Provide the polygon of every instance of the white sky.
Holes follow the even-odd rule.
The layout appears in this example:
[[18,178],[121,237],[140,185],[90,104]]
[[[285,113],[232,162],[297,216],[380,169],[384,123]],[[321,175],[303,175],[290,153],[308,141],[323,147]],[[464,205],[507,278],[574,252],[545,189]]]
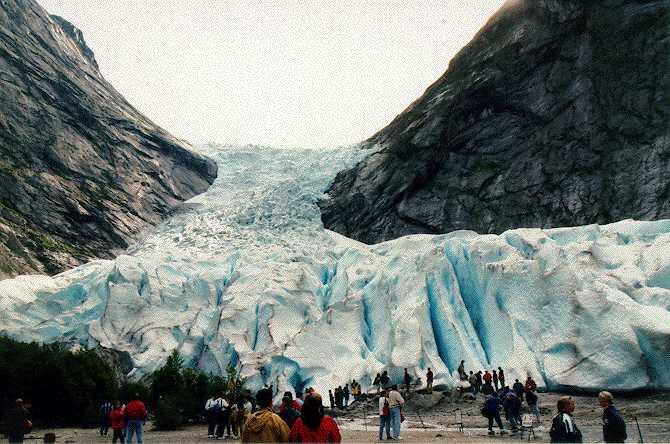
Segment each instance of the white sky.
[[365,139],[387,124],[446,70],[449,61],[474,35],[505,0],[414,0],[410,2],[390,0],[273,1],[155,0],[38,0],[50,13],[61,15],[81,29],[88,44],[93,49],[103,74],[134,106],[176,136],[193,142],[254,143],[283,147],[293,146],[320,147],[354,143]]

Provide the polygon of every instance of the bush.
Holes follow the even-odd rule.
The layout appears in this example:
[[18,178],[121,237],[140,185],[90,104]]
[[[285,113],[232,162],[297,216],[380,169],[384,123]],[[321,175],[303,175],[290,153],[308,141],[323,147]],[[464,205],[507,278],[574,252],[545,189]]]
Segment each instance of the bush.
[[154,427],[159,430],[176,430],[182,423],[183,419],[178,407],[178,401],[173,395],[169,395],[160,398],[157,403],[154,420]]

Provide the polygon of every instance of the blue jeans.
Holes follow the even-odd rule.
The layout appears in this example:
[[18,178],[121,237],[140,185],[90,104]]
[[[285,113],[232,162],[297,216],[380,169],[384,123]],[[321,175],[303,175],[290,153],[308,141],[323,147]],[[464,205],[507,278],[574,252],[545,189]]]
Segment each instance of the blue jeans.
[[400,437],[401,417],[401,410],[399,406],[397,406],[390,409],[391,422],[392,434],[393,439],[397,439]]
[[144,421],[140,420],[128,420],[127,424],[126,443],[130,444],[132,441],[133,433],[135,433],[137,437],[137,443],[142,444],[143,440],[143,425]]
[[379,432],[379,440],[383,440],[383,436],[384,428],[386,431],[386,437],[389,438],[391,437],[390,430],[390,415],[386,415],[388,416],[381,416],[379,417],[380,421]]

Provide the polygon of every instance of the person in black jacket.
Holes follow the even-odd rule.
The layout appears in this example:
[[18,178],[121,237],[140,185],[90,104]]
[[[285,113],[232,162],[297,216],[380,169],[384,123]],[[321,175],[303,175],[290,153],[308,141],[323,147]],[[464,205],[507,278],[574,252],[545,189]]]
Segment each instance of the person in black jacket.
[[603,440],[607,443],[623,443],[627,438],[626,427],[625,422],[613,404],[613,395],[609,392],[603,391],[599,393],[598,398],[600,406],[603,407]]
[[22,443],[24,435],[29,432],[32,426],[32,422],[30,420],[30,414],[24,406],[23,400],[19,398],[15,400],[15,405],[9,411],[5,420],[5,422],[7,429],[7,435],[9,443]]
[[575,408],[575,401],[569,396],[560,397],[557,403],[558,414],[553,418],[552,425],[550,432],[551,442],[554,443],[582,443],[582,435],[576,424],[572,415]]

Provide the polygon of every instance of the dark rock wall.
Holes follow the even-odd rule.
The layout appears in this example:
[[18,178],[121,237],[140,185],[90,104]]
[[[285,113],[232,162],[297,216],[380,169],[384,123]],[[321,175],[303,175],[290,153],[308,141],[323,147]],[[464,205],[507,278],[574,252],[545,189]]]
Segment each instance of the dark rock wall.
[[64,19],[49,16],[34,0],[0,0],[0,277],[30,272],[56,273],[96,257],[111,257],[118,249],[123,249],[140,230],[158,222],[180,202],[206,190],[217,175],[216,163],[190,151],[184,143],[176,139],[135,110],[100,74],[92,51],[88,48],[80,31]]
[[483,233],[497,233],[516,227],[554,227],[610,222],[627,218],[650,220],[670,217],[670,1],[596,0],[518,0],[508,2],[451,62],[446,73],[396,119],[364,144],[372,153],[354,168],[339,174],[320,205],[325,227],[370,244],[413,233],[439,233],[468,228]]

